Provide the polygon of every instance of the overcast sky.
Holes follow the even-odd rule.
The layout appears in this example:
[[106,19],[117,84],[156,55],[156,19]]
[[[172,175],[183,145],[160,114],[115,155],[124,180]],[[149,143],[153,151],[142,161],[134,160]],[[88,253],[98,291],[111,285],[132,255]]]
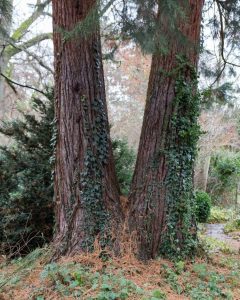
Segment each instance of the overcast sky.
[[[13,25],[15,29],[23,20],[30,16],[33,11],[33,6],[36,4],[36,0],[15,0],[13,1],[14,9]],[[52,31],[52,23],[51,18],[46,17],[45,16],[44,21],[42,17],[38,19],[31,28],[35,33],[46,32],[48,32]]]
[[[13,1],[14,5],[14,9],[13,28],[17,29],[17,26],[31,14],[33,10],[34,4],[36,4],[36,0],[15,0]],[[50,17],[41,17],[35,22],[33,26],[31,26],[31,33],[28,34],[34,34],[44,32],[51,32],[52,30],[52,22]],[[209,38],[205,42],[205,47],[207,47],[211,52],[216,53],[218,52],[218,46],[216,42],[214,43],[210,32],[206,31],[206,29],[205,29],[205,33],[209,34]],[[212,64],[214,62],[214,58],[212,62],[211,61],[211,55],[208,59],[208,64]],[[239,78],[235,78],[235,80],[233,79],[237,85],[237,81],[240,79]],[[208,18],[210,16],[212,12],[210,10]],[[236,71],[239,75],[239,71],[237,68]]]

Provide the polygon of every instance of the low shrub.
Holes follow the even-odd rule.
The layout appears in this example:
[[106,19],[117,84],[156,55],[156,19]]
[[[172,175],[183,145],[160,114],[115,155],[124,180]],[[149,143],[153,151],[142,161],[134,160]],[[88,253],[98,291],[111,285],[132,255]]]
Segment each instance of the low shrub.
[[207,222],[208,219],[210,215],[211,207],[211,198],[208,193],[202,191],[198,191],[195,193],[196,197],[196,217],[198,222],[203,223]]
[[[48,280],[54,288],[59,297],[67,298],[72,296],[77,299],[102,300],[106,300],[110,299],[114,300],[121,299],[123,300],[137,297],[141,300],[144,291],[131,281],[120,275],[116,275],[104,273],[96,272],[93,273],[90,268],[83,267],[82,265],[75,263],[61,264],[51,263],[53,264],[46,265],[41,275],[42,281]],[[47,289],[36,296],[44,296],[44,291],[47,295]],[[160,298],[154,297],[158,299],[163,299],[165,298]]]

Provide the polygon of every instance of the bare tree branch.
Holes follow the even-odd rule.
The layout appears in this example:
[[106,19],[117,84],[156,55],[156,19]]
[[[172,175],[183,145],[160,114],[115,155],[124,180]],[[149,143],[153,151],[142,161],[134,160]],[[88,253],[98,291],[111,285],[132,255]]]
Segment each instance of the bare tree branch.
[[230,62],[226,59],[224,54],[225,42],[224,24],[223,21],[223,13],[221,7],[221,1],[217,0],[215,0],[218,9],[220,21],[220,31],[221,47],[221,56],[224,63],[230,65],[237,67],[240,67],[240,65]]
[[42,15],[46,6],[50,4],[51,0],[46,0],[43,2],[42,2],[38,0],[37,1],[35,6],[36,8],[30,17],[21,23],[19,27],[15,30],[11,37],[11,39],[17,42],[17,41],[21,40],[28,31],[30,26]]
[[25,42],[20,45],[15,45],[15,43],[10,42],[9,41],[10,45],[6,47],[5,51],[5,55],[9,58],[10,58],[19,53],[23,51],[25,51],[29,48],[43,41],[48,39],[52,39],[52,33],[42,33]]
[[46,96],[46,94],[42,91],[34,87],[28,85],[24,85],[19,83],[15,81],[14,81],[2,73],[0,73],[0,74],[10,85],[13,89],[15,93],[17,93],[16,89],[11,85],[16,85],[21,87],[30,89],[42,94],[42,95]]
[[31,52],[26,49],[23,50],[23,51],[34,58],[34,60],[36,60],[40,66],[44,68],[48,71],[53,75],[54,73],[52,69],[44,63],[42,59],[40,59],[40,57],[35,54]]

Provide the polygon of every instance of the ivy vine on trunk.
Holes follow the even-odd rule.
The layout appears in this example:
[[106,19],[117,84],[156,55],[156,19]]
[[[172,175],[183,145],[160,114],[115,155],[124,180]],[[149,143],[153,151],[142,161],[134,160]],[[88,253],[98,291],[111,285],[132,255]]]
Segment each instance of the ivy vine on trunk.
[[68,1],[60,0],[53,0],[54,47],[55,58],[56,118],[57,130],[56,143],[55,192],[56,214],[56,230],[55,243],[58,255],[71,254],[77,251],[92,250],[95,239],[99,239],[103,245],[112,240],[111,234],[121,223],[122,214],[119,196],[119,190],[116,177],[110,140],[103,72],[100,36],[98,20],[95,21],[96,26],[86,34],[79,32],[71,37],[70,33],[78,27],[82,30],[87,26],[82,26],[89,16],[97,16],[97,1],[91,0]]
[[168,51],[163,52],[157,51],[162,47],[158,31],[155,36],[156,50],[153,55],[145,110],[137,160],[129,197],[130,208],[128,221],[131,232],[136,234],[138,241],[138,253],[140,258],[145,259],[154,258],[161,253],[170,257],[186,256],[193,254],[197,244],[194,211],[193,186],[193,168],[196,152],[196,145],[199,134],[199,129],[197,123],[197,118],[199,111],[199,96],[197,92],[196,70],[198,59],[198,52],[200,41],[200,30],[203,1],[189,0],[180,2],[183,18],[179,17],[177,27],[179,35],[183,37],[184,43],[176,38],[169,25],[168,20],[161,11],[159,3],[158,24],[161,32],[164,32],[168,42]]

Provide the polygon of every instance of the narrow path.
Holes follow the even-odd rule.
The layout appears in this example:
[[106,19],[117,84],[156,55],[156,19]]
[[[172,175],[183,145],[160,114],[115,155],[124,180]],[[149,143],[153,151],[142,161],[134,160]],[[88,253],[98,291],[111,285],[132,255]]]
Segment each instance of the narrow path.
[[235,239],[230,235],[225,234],[223,230],[225,225],[226,224],[206,224],[206,235],[213,238],[226,242],[229,246],[235,250],[240,250],[240,241]]

